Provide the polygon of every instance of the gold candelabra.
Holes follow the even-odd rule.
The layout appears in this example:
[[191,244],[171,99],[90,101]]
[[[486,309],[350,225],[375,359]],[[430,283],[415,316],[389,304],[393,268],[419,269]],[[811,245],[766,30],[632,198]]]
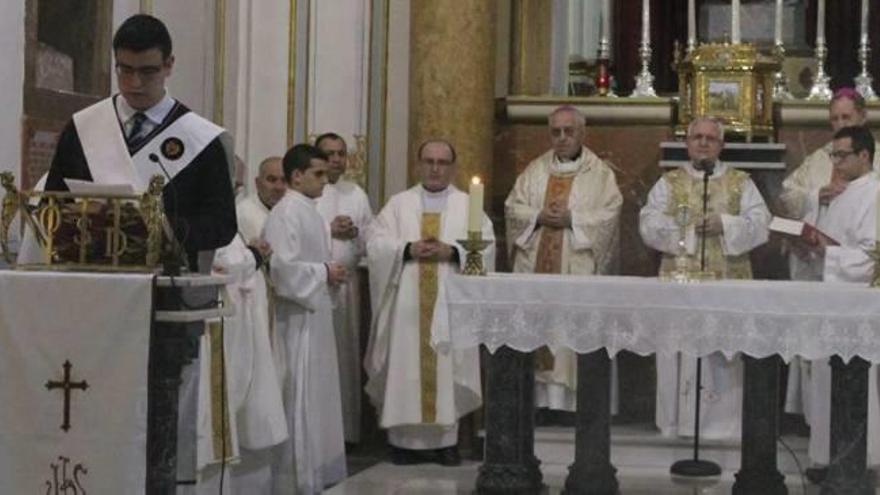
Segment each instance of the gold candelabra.
[[460,245],[464,247],[467,252],[463,274],[468,275],[484,276],[486,273],[482,258],[482,251],[493,242],[482,238],[482,232],[478,231],[469,231],[467,234],[467,239],[457,241]]

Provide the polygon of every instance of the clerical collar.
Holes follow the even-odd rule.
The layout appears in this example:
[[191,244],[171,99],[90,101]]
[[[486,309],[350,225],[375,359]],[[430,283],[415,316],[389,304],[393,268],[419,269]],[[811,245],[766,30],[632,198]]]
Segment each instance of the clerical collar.
[[425,189],[423,184],[421,188],[423,211],[430,212],[438,212],[444,210],[446,205],[447,200],[452,188],[448,186],[444,189],[436,192]]
[[138,110],[133,108],[120,93],[115,99],[116,110],[121,123],[128,122],[136,113],[141,112],[155,125],[161,124],[172,110],[175,104],[174,100],[166,89],[164,97],[158,103],[146,110]]
[[581,149],[576,157],[569,161],[560,161],[559,157],[554,154],[551,166],[552,171],[558,173],[571,173],[577,171],[581,166],[584,160],[584,155],[582,147]]
[[[710,178],[715,178],[720,176],[726,172],[727,167],[724,163],[719,160],[716,160],[715,165],[713,172],[710,176]],[[696,169],[690,161],[684,167],[685,171],[690,175],[694,177],[701,178],[704,176],[704,171],[700,169]]]

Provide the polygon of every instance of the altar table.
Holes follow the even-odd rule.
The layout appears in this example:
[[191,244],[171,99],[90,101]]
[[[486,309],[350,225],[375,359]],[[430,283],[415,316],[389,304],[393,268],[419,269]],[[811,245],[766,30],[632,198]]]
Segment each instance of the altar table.
[[566,482],[566,493],[606,494],[617,493],[616,469],[610,464],[609,399],[609,358],[622,349],[642,354],[678,352],[695,357],[720,351],[729,357],[741,352],[745,363],[742,458],[733,493],[786,494],[784,478],[776,467],[777,407],[780,362],[795,357],[832,360],[832,458],[839,454],[840,462],[832,463],[822,493],[873,493],[873,484],[865,470],[866,443],[863,429],[867,419],[867,377],[869,362],[880,362],[880,292],[859,285],[780,281],[714,281],[680,284],[649,278],[607,276],[591,277],[521,274],[491,274],[484,277],[448,276],[438,296],[432,333],[434,347],[459,349],[485,345],[493,355],[488,366],[486,409],[486,452],[477,482],[477,493],[534,493],[541,489],[541,475],[533,451],[534,374],[530,352],[542,346],[571,349],[578,353],[578,400],[575,459]]

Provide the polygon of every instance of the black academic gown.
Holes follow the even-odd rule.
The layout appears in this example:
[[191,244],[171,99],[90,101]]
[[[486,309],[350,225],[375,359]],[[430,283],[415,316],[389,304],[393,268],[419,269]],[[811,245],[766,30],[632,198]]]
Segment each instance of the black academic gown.
[[[176,235],[186,251],[190,268],[196,270],[198,251],[217,249],[229,244],[237,231],[234,198],[227,153],[220,139],[222,134],[210,143],[181,171],[163,189],[163,201],[166,215],[172,225]],[[68,191],[63,179],[68,178],[92,181],[92,178],[76,128],[71,119],[61,133],[46,182],[46,191]],[[178,101],[162,123],[158,126],[136,147],[128,147],[131,156],[177,119],[191,111],[184,105]],[[124,133],[121,123],[117,132]]]

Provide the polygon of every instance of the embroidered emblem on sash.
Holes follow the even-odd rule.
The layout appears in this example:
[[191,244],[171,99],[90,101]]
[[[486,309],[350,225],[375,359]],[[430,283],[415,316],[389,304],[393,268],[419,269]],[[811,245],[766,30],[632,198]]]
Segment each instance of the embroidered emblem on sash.
[[179,159],[184,154],[184,144],[179,138],[171,137],[163,141],[161,145],[161,153],[166,159],[173,160]]

